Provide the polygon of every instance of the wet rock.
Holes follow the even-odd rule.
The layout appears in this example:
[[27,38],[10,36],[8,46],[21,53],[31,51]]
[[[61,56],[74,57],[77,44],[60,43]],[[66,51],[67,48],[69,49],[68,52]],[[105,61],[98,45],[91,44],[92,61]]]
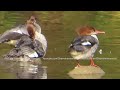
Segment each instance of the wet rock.
[[80,66],[82,67],[75,68],[68,73],[68,75],[74,79],[100,79],[105,73],[100,67],[88,66]]

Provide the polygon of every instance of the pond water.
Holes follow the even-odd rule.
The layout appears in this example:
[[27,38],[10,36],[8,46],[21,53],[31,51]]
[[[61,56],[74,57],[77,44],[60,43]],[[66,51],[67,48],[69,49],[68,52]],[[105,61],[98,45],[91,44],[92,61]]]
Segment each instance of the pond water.
[[[96,28],[97,29],[102,30],[106,32],[106,34],[98,36],[100,43],[99,47],[96,52],[94,58],[99,58],[94,60],[96,64],[100,66],[105,73],[105,75],[101,78],[104,79],[115,79],[120,78],[120,59],[119,61],[120,56],[119,52],[120,48],[120,11],[1,11],[0,14],[0,32],[1,34],[5,31],[20,24],[24,24],[25,22],[29,17],[29,16],[34,15],[37,17],[37,21],[40,25],[42,28],[42,33],[45,35],[48,42],[48,49],[46,55],[42,61],[42,66],[47,66],[47,78],[50,79],[72,79],[67,73],[73,69],[77,63],[73,60],[65,59],[66,58],[71,58],[70,54],[68,52],[68,47],[70,43],[77,35],[75,31],[76,28],[80,26],[86,25],[90,25]],[[16,72],[21,71],[20,66],[20,64],[13,62],[7,61],[9,62],[5,62],[2,58],[2,56],[10,50],[14,46],[5,44],[0,44],[0,55],[1,59],[0,68],[0,79],[14,79],[18,78]],[[89,65],[90,61],[88,60],[82,60],[81,59],[80,64],[85,65]],[[51,59],[46,59],[48,58],[53,58]],[[101,58],[103,59],[98,59]]]

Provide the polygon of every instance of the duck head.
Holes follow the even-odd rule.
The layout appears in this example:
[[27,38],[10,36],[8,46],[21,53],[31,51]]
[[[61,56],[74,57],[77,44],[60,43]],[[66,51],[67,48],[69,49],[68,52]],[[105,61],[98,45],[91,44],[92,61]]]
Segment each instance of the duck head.
[[106,32],[99,30],[98,30],[91,26],[84,26],[80,28],[79,28],[76,30],[78,35],[82,36],[83,35],[91,35],[104,34]]

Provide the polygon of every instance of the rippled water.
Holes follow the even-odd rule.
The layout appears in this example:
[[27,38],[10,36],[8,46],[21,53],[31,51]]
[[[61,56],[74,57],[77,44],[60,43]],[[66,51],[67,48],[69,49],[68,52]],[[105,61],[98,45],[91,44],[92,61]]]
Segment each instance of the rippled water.
[[[50,59],[51,60],[45,59],[42,60],[42,64],[43,66],[47,66],[47,78],[50,79],[71,79],[71,78],[67,73],[73,69],[75,67],[76,63],[75,61],[71,60],[62,59],[62,61],[60,58],[71,58],[67,50],[70,43],[77,35],[75,31],[76,28],[83,25],[91,25],[95,27],[97,29],[102,30],[106,32],[106,34],[98,36],[100,43],[100,45],[96,53],[94,58],[105,58],[103,59],[95,59],[95,63],[101,67],[104,70],[105,74],[102,78],[102,79],[106,78],[107,79],[120,78],[120,59],[119,61],[120,56],[119,52],[120,48],[120,11],[45,11],[23,12],[6,12],[2,11],[4,12],[0,12],[0,27],[1,31],[0,32],[3,33],[4,31],[9,29],[19,24],[23,24],[28,18],[28,17],[34,13],[35,14],[40,25],[41,25],[43,34],[46,36],[48,43],[48,49],[45,58],[57,58],[59,59],[54,60]],[[16,73],[14,73],[18,71],[21,72],[20,66],[21,65],[17,63],[14,67],[15,68],[10,68],[15,72],[13,72],[6,68],[11,64],[15,64],[13,62],[6,62],[2,63],[1,61],[0,68],[0,78],[16,78],[18,77]],[[14,46],[3,44],[0,45],[1,52],[0,50],[0,55],[1,57],[10,50]],[[87,60],[83,60],[79,62],[84,65],[89,65],[89,61]],[[24,74],[26,75],[30,76],[28,74]],[[13,70],[16,69],[16,71]]]

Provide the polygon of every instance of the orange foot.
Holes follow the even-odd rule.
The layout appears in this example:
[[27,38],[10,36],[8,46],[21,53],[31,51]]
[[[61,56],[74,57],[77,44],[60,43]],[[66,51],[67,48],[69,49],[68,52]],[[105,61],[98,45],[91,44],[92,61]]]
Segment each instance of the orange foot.
[[90,62],[90,66],[99,67],[99,66],[95,64],[92,57],[90,59],[91,64]]
[[90,66],[99,67],[98,65],[94,64],[90,64]]

